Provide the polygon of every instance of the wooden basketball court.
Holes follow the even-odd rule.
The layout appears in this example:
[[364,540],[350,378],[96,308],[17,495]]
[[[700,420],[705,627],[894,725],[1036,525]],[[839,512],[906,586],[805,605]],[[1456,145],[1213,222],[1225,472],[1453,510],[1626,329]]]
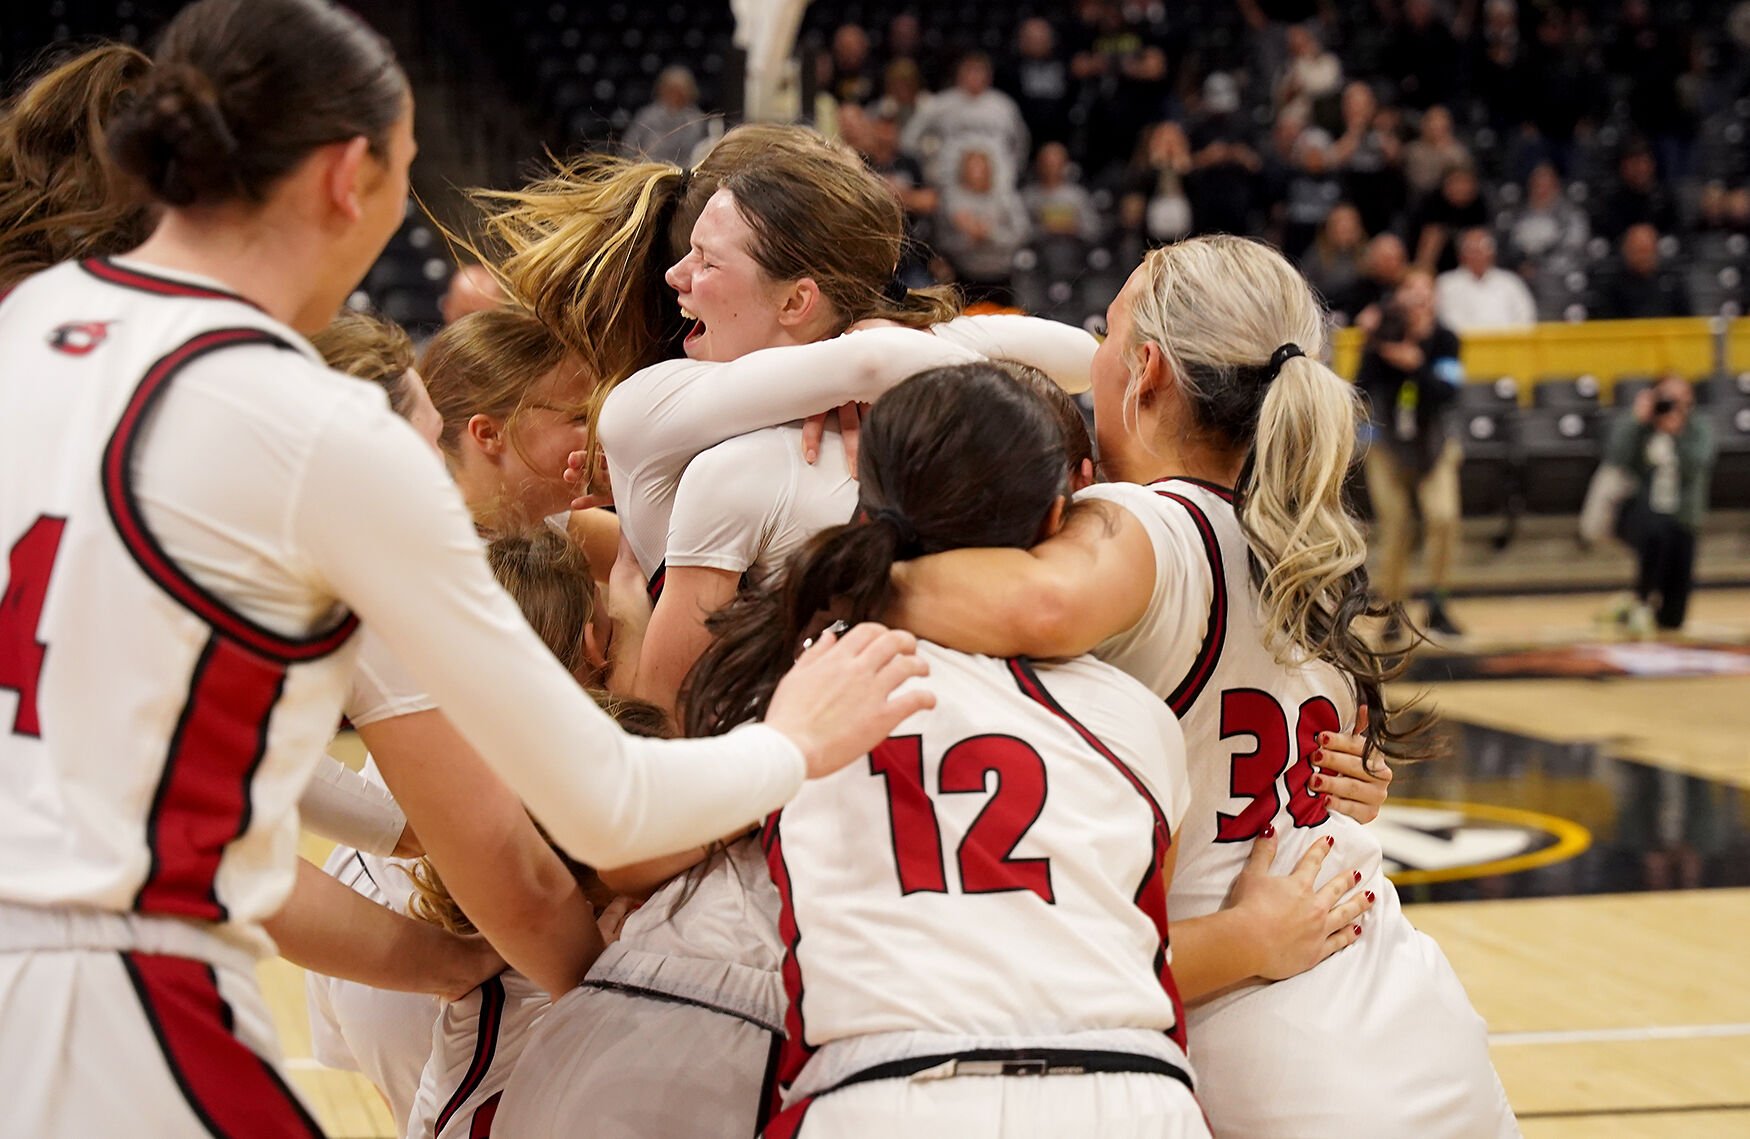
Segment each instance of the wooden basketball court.
[[[1404,810],[1381,821],[1392,833],[1387,855],[1408,860],[1399,880],[1411,919],[1442,944],[1491,1029],[1494,1059],[1528,1136],[1537,1139],[1709,1139],[1750,1135],[1750,818],[1750,667],[1736,672],[1735,656],[1750,665],[1750,589],[1717,589],[1698,592],[1683,642],[1644,650],[1595,621],[1610,595],[1514,596],[1456,601],[1453,614],[1469,633],[1450,667],[1441,656],[1418,664],[1419,672],[1453,677],[1416,683],[1455,729],[1454,755],[1403,775],[1393,792]],[[323,1070],[311,1059],[302,975],[281,960],[261,969],[295,1079],[332,1137],[356,1139],[394,1135],[383,1101],[358,1075]],[[1466,864],[1467,842],[1498,855],[1513,843],[1526,850]],[[1366,1096],[1367,1072],[1332,1072]],[[304,853],[321,860],[323,845],[307,836]]]

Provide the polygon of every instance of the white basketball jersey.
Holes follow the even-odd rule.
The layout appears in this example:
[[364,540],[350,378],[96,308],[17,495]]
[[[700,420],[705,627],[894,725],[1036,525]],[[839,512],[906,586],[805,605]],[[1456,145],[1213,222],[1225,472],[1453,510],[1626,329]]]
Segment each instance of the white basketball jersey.
[[407,1139],[489,1139],[500,1098],[530,1038],[551,1004],[548,993],[512,969],[505,971],[458,1000],[446,1003],[432,1028],[430,1053],[404,1134]]
[[1182,1015],[1168,965],[1165,886],[1160,869],[1188,797],[1179,727],[1158,699],[1116,670],[1087,657],[1050,665],[975,656],[922,644],[938,706],[908,719],[866,759],[806,786],[765,828],[769,865],[784,904],[779,928],[788,948],[783,971],[789,999],[783,1081],[791,1084],[816,1046],[888,1032],[1019,1039],[1119,1029],[1148,1029],[1182,1040]]
[[25,281],[0,303],[0,546],[8,556],[0,612],[0,754],[0,900],[43,906],[79,906],[225,923],[236,933],[276,911],[290,887],[296,841],[296,802],[329,737],[352,670],[354,618],[336,611],[310,636],[283,636],[245,617],[169,558],[148,526],[134,491],[136,452],[158,406],[186,366],[217,353],[235,353],[243,367],[283,350],[310,359],[314,387],[322,384],[321,362],[295,333],[232,294],[96,260],[65,264]]
[[1317,839],[1336,839],[1322,876],[1359,869],[1370,879],[1379,871],[1381,851],[1373,835],[1308,789],[1318,732],[1346,730],[1356,720],[1355,696],[1338,670],[1319,660],[1288,666],[1278,663],[1268,646],[1248,565],[1247,545],[1228,490],[1188,479],[1169,479],[1149,487],[1115,484],[1089,488],[1084,495],[1117,503],[1140,519],[1155,546],[1156,584],[1147,614],[1135,627],[1099,646],[1095,654],[1149,686],[1180,719],[1190,760],[1191,802],[1181,830],[1169,904],[1175,917],[1197,917],[1219,910],[1250,852],[1251,842],[1270,824],[1279,836],[1276,869],[1291,868]]

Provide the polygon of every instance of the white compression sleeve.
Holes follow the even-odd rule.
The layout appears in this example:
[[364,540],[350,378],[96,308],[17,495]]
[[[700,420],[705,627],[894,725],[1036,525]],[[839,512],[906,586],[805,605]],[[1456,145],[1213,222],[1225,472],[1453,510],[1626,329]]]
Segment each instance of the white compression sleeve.
[[960,317],[932,328],[938,337],[991,359],[1011,359],[1038,369],[1071,394],[1085,391],[1090,385],[1092,360],[1099,341],[1082,329],[1050,319],[1020,315],[992,314]]
[[324,755],[299,802],[300,819],[304,827],[339,844],[382,857],[392,856],[406,825],[405,816],[386,789],[371,782],[331,757]]

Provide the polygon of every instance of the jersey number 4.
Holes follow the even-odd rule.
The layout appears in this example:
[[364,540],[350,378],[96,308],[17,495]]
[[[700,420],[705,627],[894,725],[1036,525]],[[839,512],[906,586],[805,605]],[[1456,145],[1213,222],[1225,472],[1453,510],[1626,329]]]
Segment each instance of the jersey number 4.
[[1307,787],[1313,773],[1312,756],[1318,749],[1318,734],[1340,729],[1337,707],[1326,697],[1313,697],[1300,705],[1292,737],[1286,711],[1272,694],[1254,689],[1224,690],[1221,700],[1221,739],[1250,736],[1256,744],[1252,751],[1233,754],[1230,775],[1230,795],[1250,800],[1238,814],[1218,813],[1216,842],[1235,842],[1255,839],[1274,818],[1282,806],[1277,782],[1280,777],[1287,791],[1289,815],[1297,828],[1321,825],[1329,815],[1328,801]]
[[4,593],[0,595],[0,689],[11,689],[19,696],[11,731],[32,738],[41,736],[37,708],[37,690],[46,650],[45,644],[36,639],[51,572],[67,520],[44,515],[39,516],[8,553],[8,571]]
[[[968,829],[956,852],[962,893],[973,894],[1031,891],[1048,903],[1056,903],[1048,858],[1014,858],[1013,852],[1042,811],[1047,795],[1045,762],[1038,752],[1018,738],[985,734],[958,742],[944,754],[939,771],[940,794],[983,793],[989,776],[996,775],[996,790]],[[921,736],[889,738],[870,754],[871,771],[885,781],[899,882],[902,894],[948,892],[942,837],[933,801],[924,788],[924,760]]]

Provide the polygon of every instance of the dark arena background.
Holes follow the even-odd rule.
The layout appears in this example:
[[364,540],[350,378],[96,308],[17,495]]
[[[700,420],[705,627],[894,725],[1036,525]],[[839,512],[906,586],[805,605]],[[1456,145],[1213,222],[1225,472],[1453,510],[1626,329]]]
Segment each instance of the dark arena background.
[[[1398,770],[1377,829],[1415,923],[1441,943],[1491,1029],[1495,1062],[1529,1137],[1746,1136],[1750,1122],[1750,323],[1750,2],[1467,0],[931,0],[915,3],[868,0],[359,0],[355,8],[393,41],[412,76],[420,150],[406,222],[352,301],[426,336],[440,325],[456,262],[440,228],[469,229],[464,187],[513,187],[557,157],[592,148],[645,152],[684,163],[741,120],[808,121],[859,150],[903,197],[912,239],[899,274],[910,285],[957,280],[977,305],[1047,315],[1101,332],[1104,309],[1147,249],[1195,234],[1233,231],[1273,242],[1299,263],[1331,308],[1334,367],[1363,386],[1375,408],[1350,489],[1372,523],[1373,575],[1431,630],[1391,694],[1441,717],[1445,756]],[[177,3],[30,0],[0,16],[0,71],[10,93],[50,60],[101,37],[149,46]],[[313,1061],[299,970],[277,959],[262,970],[295,1077],[333,1136],[386,1136],[393,1125],[368,1083]],[[1456,337],[1455,396],[1439,419],[1448,445],[1417,460],[1404,445],[1419,414],[1413,386],[1380,379],[1426,318]],[[1617,489],[1611,475],[1639,464],[1637,426],[1675,440],[1682,500]]]

